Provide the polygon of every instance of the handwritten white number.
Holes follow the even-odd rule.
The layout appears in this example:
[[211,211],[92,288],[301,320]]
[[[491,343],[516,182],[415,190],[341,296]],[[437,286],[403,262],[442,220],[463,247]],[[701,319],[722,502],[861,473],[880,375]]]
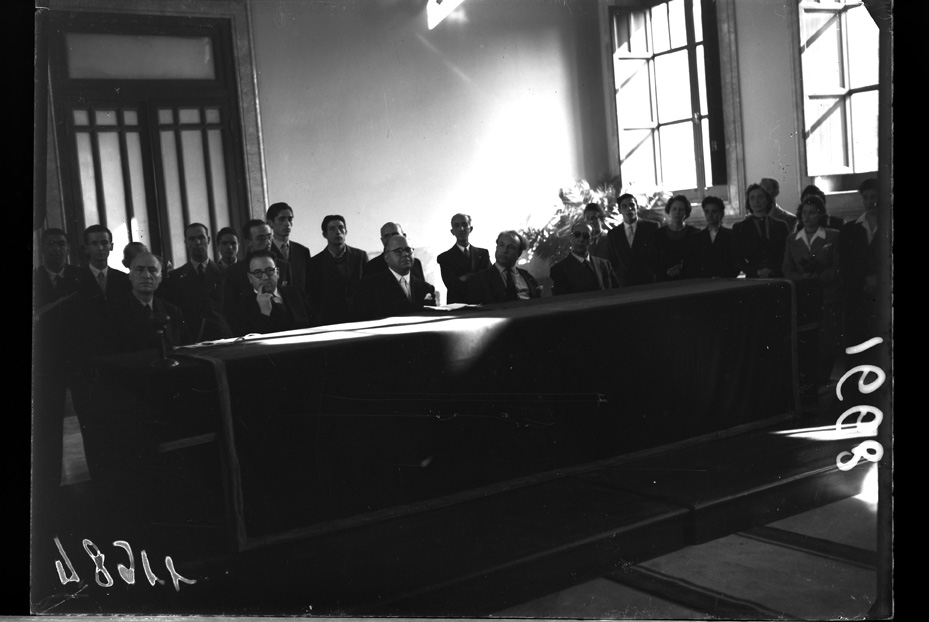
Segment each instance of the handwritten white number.
[[[852,374],[859,373],[863,373],[858,383],[858,390],[863,394],[868,394],[878,389],[883,383],[886,378],[885,372],[881,369],[872,365],[859,365],[847,371],[841,378],[836,387],[836,395],[841,402],[844,399],[842,395],[842,385]],[[869,373],[875,374],[876,378],[873,382],[865,384],[865,381]]]
[[[836,431],[841,431],[841,427],[846,418],[853,413],[858,413],[858,417],[856,423],[856,432],[863,435],[866,434],[876,433],[879,426],[883,418],[883,414],[881,410],[875,407],[867,405],[858,405],[850,408],[843,413],[836,421]],[[873,419],[862,424],[862,418],[868,414],[873,415]]]
[[70,573],[70,576],[65,576],[64,566],[63,568],[61,561],[56,560],[55,565],[61,584],[65,585],[70,582],[80,582],[80,579],[75,570],[70,560],[64,550],[57,535],[54,540],[59,552],[64,560]]
[[[850,452],[843,452],[838,455],[836,459],[836,464],[840,471],[846,471],[850,470],[857,465],[859,461],[863,458],[871,462],[878,462],[883,456],[883,448],[878,442],[871,440],[863,442],[857,446]],[[842,462],[844,457],[850,457],[846,462]]]
[[846,353],[850,355],[860,353],[865,351],[876,345],[883,343],[883,339],[880,337],[875,337],[866,341],[851,347],[846,348]]
[[[83,539],[83,545],[84,549],[94,562],[96,567],[95,574],[95,580],[97,584],[103,587],[111,587],[114,582],[111,576],[104,566],[105,556],[93,542],[88,539]],[[100,580],[101,572],[105,579],[105,583]],[[93,547],[95,553],[91,552],[90,547]]]
[[146,576],[151,586],[154,586],[156,581],[160,584],[164,584],[164,580],[161,579],[156,576],[151,569],[147,554],[143,548],[141,555],[143,566]]
[[172,558],[169,556],[165,556],[165,563],[171,576],[175,590],[179,593],[179,581],[189,584],[195,584],[196,580],[187,579],[176,572]]
[[129,567],[127,568],[121,564],[117,564],[117,568],[120,576],[127,584],[132,585],[135,583],[135,573],[134,560],[131,548],[128,542],[120,540],[121,541],[114,541],[113,545],[123,548],[127,553],[129,557]]

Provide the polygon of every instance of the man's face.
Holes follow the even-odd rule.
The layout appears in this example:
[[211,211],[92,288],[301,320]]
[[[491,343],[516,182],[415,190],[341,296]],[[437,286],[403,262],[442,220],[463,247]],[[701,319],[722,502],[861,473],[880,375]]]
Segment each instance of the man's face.
[[506,268],[514,267],[522,252],[519,239],[512,235],[505,236],[499,236],[497,240],[495,252],[495,262]]
[[714,203],[709,203],[704,208],[704,215],[708,225],[715,228],[720,226],[723,218],[723,209],[718,205]]
[[273,293],[277,287],[278,281],[278,274],[274,259],[267,257],[255,257],[249,263],[249,270],[248,277],[251,284],[252,288],[260,293]]
[[591,236],[593,232],[591,227],[588,223],[584,222],[575,224],[572,228],[570,241],[573,254],[574,253],[581,256],[587,256],[589,249]]
[[467,216],[463,214],[456,214],[451,221],[451,232],[456,238],[458,244],[466,247],[468,244],[469,236],[473,228]]
[[278,213],[270,223],[274,235],[283,238],[288,238],[291,232],[293,224],[293,212],[289,209],[283,209]]
[[590,225],[592,234],[597,235],[601,233],[602,229],[602,223],[598,211],[594,210],[588,210],[584,212],[584,220]]
[[405,234],[399,224],[395,223],[386,223],[381,229],[381,240],[386,251],[388,242],[392,237],[397,236],[405,237]]
[[69,252],[69,246],[66,236],[57,234],[47,236],[43,245],[43,264],[48,268],[55,272],[60,271],[64,264]]
[[875,212],[878,207],[878,193],[876,189],[867,189],[861,193],[862,201],[864,208],[867,212]]
[[106,232],[92,232],[87,237],[85,245],[85,251],[94,267],[102,268],[106,265],[109,254],[112,249],[112,244]]
[[247,241],[250,251],[261,250],[270,250],[272,243],[272,231],[270,226],[266,224],[251,226],[249,240]]
[[395,235],[388,240],[385,250],[385,256],[387,264],[391,269],[399,274],[404,275],[409,273],[413,264],[413,249],[410,248],[406,238],[400,235]]
[[772,182],[767,180],[762,180],[759,184],[764,188],[773,199],[778,195],[778,191]]
[[235,235],[227,233],[220,238],[219,243],[220,256],[228,262],[232,262],[236,258],[238,249],[238,241]]
[[152,254],[141,254],[132,259],[130,266],[130,270],[129,277],[133,291],[148,296],[155,292],[159,285],[162,279],[162,268],[160,262]]
[[625,197],[619,204],[619,210],[626,224],[633,224],[637,219],[637,203],[635,199],[631,197]]
[[327,223],[326,232],[326,238],[330,246],[336,247],[340,247],[345,244],[347,233],[347,229],[345,223],[340,220],[331,220]]
[[198,263],[207,262],[210,237],[205,227],[200,226],[196,226],[188,229],[185,235],[185,243],[189,258]]

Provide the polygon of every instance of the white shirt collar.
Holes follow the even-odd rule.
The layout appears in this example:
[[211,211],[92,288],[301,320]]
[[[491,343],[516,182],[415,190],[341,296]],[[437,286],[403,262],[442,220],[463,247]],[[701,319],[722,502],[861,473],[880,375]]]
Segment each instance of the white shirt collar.
[[589,256],[581,256],[577,254],[572,251],[571,255],[580,262],[583,263],[589,260]]
[[43,267],[49,275],[50,279],[55,277],[64,278],[65,266],[68,264],[62,266],[60,271],[56,272],[50,271],[47,267],[43,265]]
[[402,278],[406,278],[407,282],[410,283],[411,281],[409,272],[407,275],[401,275],[393,270],[392,268],[389,268],[389,270],[394,277],[398,282],[399,283]]
[[810,243],[817,238],[825,239],[826,235],[823,227],[821,225],[812,236],[807,239],[805,229],[801,229],[795,236],[795,239],[799,240],[801,239],[805,240]]
[[864,212],[859,218],[855,220],[856,223],[860,223],[867,231],[869,243],[871,242],[875,233],[877,229],[876,225],[872,230],[870,223],[867,218],[867,212]]
[[107,273],[108,266],[106,266],[102,269],[98,269],[94,266],[91,264],[89,264],[89,267],[92,273],[95,278],[102,272],[106,277]]
[[470,244],[466,246],[460,246],[462,245],[456,243],[456,245],[462,253],[470,249]]

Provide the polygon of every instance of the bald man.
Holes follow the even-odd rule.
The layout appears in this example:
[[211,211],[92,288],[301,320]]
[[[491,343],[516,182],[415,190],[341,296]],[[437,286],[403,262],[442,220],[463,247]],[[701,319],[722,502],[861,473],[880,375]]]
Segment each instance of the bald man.
[[437,261],[440,265],[442,278],[447,290],[447,302],[450,304],[467,302],[468,294],[468,281],[477,273],[490,267],[489,250],[472,246],[469,241],[470,234],[473,230],[470,215],[460,213],[454,215],[451,220],[451,233],[456,239],[455,246],[437,256]]
[[[369,276],[388,271],[388,263],[385,255],[388,242],[393,236],[400,236],[406,238],[406,234],[399,222],[387,222],[381,227],[380,232],[381,239],[385,252],[371,260],[365,266],[365,276]],[[413,264],[411,270],[412,274],[421,280],[425,281],[424,273],[422,265],[418,258],[413,258]]]
[[559,295],[583,292],[597,291],[619,287],[618,279],[610,262],[602,258],[593,256],[590,252],[593,229],[587,221],[580,221],[573,226],[571,232],[571,253],[566,257],[552,266],[550,273],[553,282],[552,291],[553,295]]
[[495,263],[488,268],[475,274],[469,281],[468,304],[482,304],[532,299],[540,297],[541,289],[536,280],[528,271],[516,267],[517,260],[528,247],[527,239],[517,231],[510,230],[499,233],[496,241]]
[[356,320],[369,320],[411,313],[422,310],[424,306],[435,306],[435,287],[413,274],[414,258],[414,250],[403,235],[395,235],[388,239],[384,253],[388,269],[362,279],[355,302],[354,315]]

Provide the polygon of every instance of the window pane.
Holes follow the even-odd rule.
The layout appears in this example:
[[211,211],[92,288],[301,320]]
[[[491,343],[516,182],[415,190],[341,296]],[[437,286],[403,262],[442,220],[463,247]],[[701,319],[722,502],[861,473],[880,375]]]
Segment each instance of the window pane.
[[[208,133],[208,139],[210,158],[210,166],[213,188],[214,212],[217,216],[229,213],[229,205],[227,191],[222,136],[220,130],[210,130]],[[218,222],[217,226],[225,226]]]
[[700,114],[703,115],[707,114],[706,74],[704,60],[704,46],[699,44],[696,48],[697,64],[697,72],[700,106]]
[[78,133],[76,137],[84,218],[86,225],[98,224],[100,219],[97,209],[97,199],[95,181],[95,176],[90,133]]
[[160,125],[172,125],[174,122],[174,114],[172,109],[158,109],[158,121]]
[[808,173],[812,175],[834,174],[845,172],[848,164],[847,160],[845,111],[841,98],[816,98],[807,100],[805,110],[806,130],[808,134],[807,147]]
[[99,126],[117,126],[116,113],[114,110],[97,110],[94,115],[95,117],[95,124]]
[[707,189],[712,186],[713,175],[709,127],[708,119],[704,118],[701,121],[703,149],[703,160],[705,177],[704,185]]
[[879,76],[879,30],[864,6],[858,6],[847,12],[848,40],[853,43],[849,46],[848,53],[849,77],[850,88],[856,88],[878,84]]
[[209,225],[209,204],[208,200],[202,135],[200,131],[182,131],[181,135],[184,171],[189,215],[189,222],[203,222]]
[[879,95],[877,90],[854,94],[851,99],[851,113],[852,123],[854,172],[861,172],[876,171],[878,167],[878,117]]
[[220,110],[217,108],[210,108],[206,110],[206,123],[216,124],[220,122]]
[[200,124],[200,110],[195,108],[183,108],[179,110],[179,121],[183,124]]
[[630,45],[630,52],[636,54],[646,54],[650,53],[650,49],[647,30],[646,11],[633,11],[630,15],[631,26]]
[[89,124],[89,115],[87,110],[74,110],[73,113],[74,121],[75,125],[85,126]]
[[658,104],[658,123],[667,123],[673,121],[690,118],[692,112],[690,96],[690,80],[687,51],[682,50],[655,58],[656,85]]
[[703,41],[703,34],[702,13],[701,0],[693,0],[693,16],[695,35],[695,42],[699,43]]
[[655,53],[659,53],[670,49],[669,31],[667,9],[667,5],[663,4],[652,8],[650,12],[651,16],[652,26],[651,30],[652,34],[652,48]]
[[216,79],[212,51],[212,44],[209,37],[186,37],[68,33],[66,37],[69,78],[87,79]]
[[668,4],[669,16],[669,26],[672,48],[682,47],[686,45],[687,41],[684,0],[673,0]]
[[642,187],[654,187],[657,183],[655,168],[655,154],[651,131],[645,130],[620,131],[621,173],[624,186],[635,185]]
[[844,87],[840,25],[838,14],[830,12],[801,12],[801,22],[803,83],[807,93],[819,93],[824,91]]
[[138,115],[137,111],[133,110],[124,110],[123,115],[124,125],[131,126],[138,125]]
[[133,239],[144,243],[151,248],[151,239],[144,183],[144,178],[140,137],[139,132],[127,132],[126,136],[127,156],[130,179],[129,188],[132,199],[133,209],[133,219],[131,225]]
[[173,131],[160,131],[165,193],[165,205],[168,217],[168,223],[167,230],[161,231],[167,257],[176,266],[182,265],[185,261],[183,244],[171,242],[175,237],[182,238],[183,228],[183,210],[180,192],[178,162],[175,137]]
[[620,127],[639,127],[651,125],[653,121],[652,114],[650,83],[648,69],[648,62],[644,60],[624,60],[615,62],[616,75],[616,83],[618,87],[617,100],[617,114]]
[[121,163],[121,157],[118,134],[113,132],[97,134],[100,156],[101,173],[108,226],[116,236],[114,226],[117,222],[125,225],[127,221],[125,196]]
[[662,165],[663,185],[666,190],[673,191],[696,188],[696,169],[694,161],[694,145],[693,126],[689,123],[681,123],[660,128],[661,161]]

